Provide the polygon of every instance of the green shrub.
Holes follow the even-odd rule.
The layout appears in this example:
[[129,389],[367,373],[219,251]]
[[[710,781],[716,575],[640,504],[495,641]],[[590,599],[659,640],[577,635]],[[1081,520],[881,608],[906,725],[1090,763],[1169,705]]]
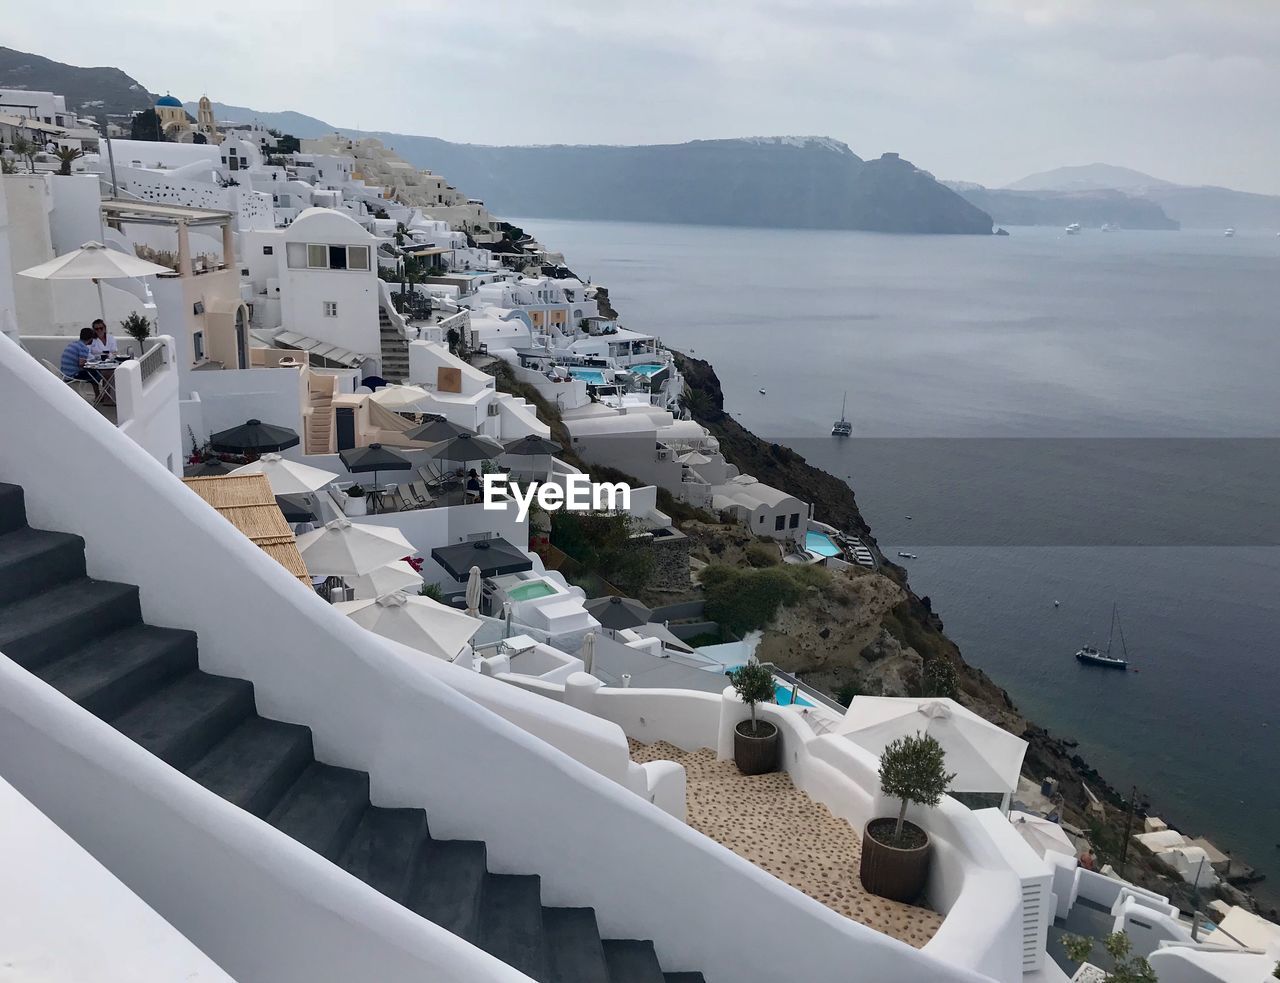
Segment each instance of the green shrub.
[[[1132,955],[1132,943],[1124,932],[1115,932],[1103,939],[1103,947],[1113,960],[1113,966],[1103,977],[1104,983],[1158,983],[1156,975],[1145,958]],[[1063,935],[1062,942],[1069,958],[1076,962],[1086,962],[1094,947],[1094,939],[1073,935]],[[1280,965],[1276,974],[1280,979]]]
[[936,656],[925,664],[922,675],[921,696],[936,698],[957,698],[959,689],[958,678],[955,668],[949,660]]
[[745,550],[746,561],[754,568],[762,568],[775,566],[782,562],[777,547],[773,545],[767,545],[759,543],[750,543]]
[[879,775],[882,792],[889,797],[899,799],[901,804],[894,833],[895,845],[901,842],[908,805],[914,803],[931,807],[936,806],[956,775],[945,771],[945,752],[937,740],[919,732],[915,736],[906,736],[896,739],[887,746],[881,756]]
[[621,512],[612,514],[573,512],[561,509],[552,516],[551,543],[569,556],[579,561],[587,570],[628,591],[638,592],[647,586],[653,575],[654,565],[652,551],[633,537],[630,518]]
[[781,606],[795,604],[801,600],[809,586],[823,587],[829,584],[830,574],[819,568],[783,564],[762,569],[741,569],[723,564],[712,564],[703,569],[700,576],[705,598],[705,611],[707,618],[739,635],[769,625]]
[[443,594],[439,585],[434,583],[424,583],[419,592],[419,596],[427,597],[435,601],[443,603]]
[[772,673],[758,662],[752,661],[729,673],[730,682],[738,695],[750,710],[752,736],[757,736],[759,730],[756,711],[757,704],[773,702],[776,697],[776,688]]
[[121,327],[123,332],[134,338],[141,346],[150,335],[150,323],[149,319],[135,311],[130,313],[126,318],[121,321]]

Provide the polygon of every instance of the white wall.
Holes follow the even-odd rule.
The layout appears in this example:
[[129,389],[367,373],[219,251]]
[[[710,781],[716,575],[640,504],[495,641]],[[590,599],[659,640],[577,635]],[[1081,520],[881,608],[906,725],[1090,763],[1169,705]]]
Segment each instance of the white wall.
[[[426,807],[435,836],[483,838],[495,873],[540,873],[545,905],[593,905],[606,937],[653,938],[665,967],[701,969],[710,980],[839,978],[855,964],[867,980],[979,981],[983,978],[845,919],[400,659],[377,638],[334,611],[45,371],[0,339],[0,419],[19,413],[38,423],[0,442],[0,474],[26,487],[32,524],[86,535],[89,574],[140,584],[143,614],[150,623],[198,630],[202,669],[252,680],[258,709],[265,717],[310,725],[320,761],[368,771],[375,805]],[[235,829],[252,828],[279,848],[257,851],[245,837],[231,837],[230,806],[205,793],[29,676],[13,671],[0,689],[17,724],[0,737],[0,767],[26,762],[18,787],[215,959],[230,948],[248,958],[260,943],[293,949],[302,966],[298,976],[259,974],[254,978],[371,979],[409,979],[402,920],[413,915],[316,859],[237,811]],[[96,499],[114,518],[105,527],[84,511],[80,477],[94,474]],[[308,871],[302,891],[294,881],[288,899],[254,870],[277,876],[283,867]],[[742,945],[744,926],[767,925],[780,945]],[[347,941],[362,928],[363,972],[353,972]],[[205,824],[219,821],[215,851]],[[369,949],[370,935],[381,935],[386,947]]]
[[162,336],[153,340],[148,338],[148,351],[157,346],[163,349],[163,366],[152,374],[144,383],[142,379],[142,363],[137,360],[122,363],[114,370],[118,428],[174,474],[182,476],[184,454],[178,395],[178,377],[175,346],[172,337]]
[[256,368],[240,370],[216,370],[192,372],[187,375],[187,388],[183,395],[187,401],[197,396],[201,409],[200,422],[204,429],[197,428],[194,416],[184,416],[182,434],[186,437],[186,426],[191,424],[198,438],[241,424],[252,418],[290,428],[303,436],[303,405],[306,398],[305,382],[299,368]]

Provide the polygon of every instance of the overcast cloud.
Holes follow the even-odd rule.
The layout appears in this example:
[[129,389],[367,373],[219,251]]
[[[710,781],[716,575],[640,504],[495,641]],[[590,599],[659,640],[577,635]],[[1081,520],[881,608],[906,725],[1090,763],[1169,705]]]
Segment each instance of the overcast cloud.
[[837,137],[864,158],[893,150],[940,176],[998,186],[1047,167],[1102,161],[1128,166],[1171,180],[1280,194],[1280,3],[1275,0],[920,0],[527,0],[523,3],[426,0],[364,4],[271,0],[228,0],[198,5],[116,0],[108,4],[75,4],[75,15],[50,19],[48,7],[25,3],[5,12],[4,44],[75,64],[119,66],[152,90],[271,110],[293,109],[345,126],[433,135],[456,141],[491,143],[646,143],[761,134],[821,134]]

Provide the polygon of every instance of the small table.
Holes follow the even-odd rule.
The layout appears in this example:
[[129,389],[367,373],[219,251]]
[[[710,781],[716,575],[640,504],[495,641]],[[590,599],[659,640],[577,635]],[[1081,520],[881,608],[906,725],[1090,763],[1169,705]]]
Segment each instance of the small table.
[[119,363],[112,359],[86,361],[84,368],[88,371],[96,374],[100,382],[98,394],[94,400],[95,404],[109,402],[114,406],[116,394],[114,379],[114,375]]

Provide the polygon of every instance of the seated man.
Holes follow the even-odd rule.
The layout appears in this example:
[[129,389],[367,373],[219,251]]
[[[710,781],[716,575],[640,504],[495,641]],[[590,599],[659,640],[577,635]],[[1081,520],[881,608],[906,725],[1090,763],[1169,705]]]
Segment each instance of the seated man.
[[86,364],[92,357],[90,344],[94,339],[94,331],[90,328],[83,328],[80,333],[79,338],[71,341],[65,348],[61,356],[59,368],[65,381],[77,380],[88,381],[93,386],[96,400],[100,394],[98,376],[86,368]]

